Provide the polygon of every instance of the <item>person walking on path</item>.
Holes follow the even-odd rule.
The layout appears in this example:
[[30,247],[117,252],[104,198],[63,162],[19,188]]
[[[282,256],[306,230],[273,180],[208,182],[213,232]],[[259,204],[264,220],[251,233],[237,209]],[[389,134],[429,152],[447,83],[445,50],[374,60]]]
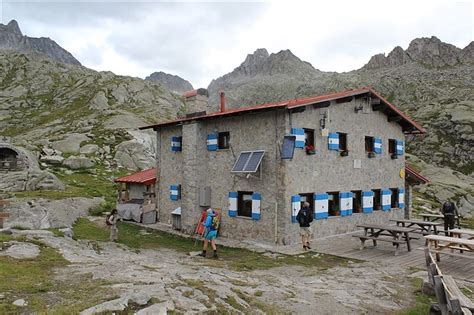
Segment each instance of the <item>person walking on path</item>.
[[118,213],[116,209],[113,209],[109,216],[107,218],[106,222],[107,224],[110,228],[110,241],[112,242],[116,242],[118,239],[118,229],[117,225],[118,219]]
[[299,224],[300,228],[300,234],[303,247],[304,250],[311,249],[309,241],[311,238],[312,233],[310,224],[313,220],[313,215],[308,202],[304,202],[302,207],[298,213],[296,218]]
[[452,201],[448,200],[446,200],[442,206],[441,209],[441,213],[443,214],[444,218],[444,224],[445,236],[448,236],[448,229],[450,230],[454,228],[455,220],[456,217],[459,217],[457,209],[455,205]]
[[206,258],[206,254],[209,241],[213,250],[213,258],[218,258],[217,252],[217,248],[215,240],[217,237],[218,224],[219,224],[218,218],[215,212],[210,208],[207,211],[207,216],[205,222],[203,222],[205,229],[203,236],[204,236],[204,241],[202,253],[198,255]]

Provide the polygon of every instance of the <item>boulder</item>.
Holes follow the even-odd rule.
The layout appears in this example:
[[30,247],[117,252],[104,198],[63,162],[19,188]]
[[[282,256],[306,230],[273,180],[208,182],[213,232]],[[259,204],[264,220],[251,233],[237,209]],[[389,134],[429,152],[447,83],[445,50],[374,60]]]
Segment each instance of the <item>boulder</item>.
[[90,159],[86,157],[82,157],[70,156],[70,157],[65,160],[64,159],[63,165],[73,170],[75,170],[85,168],[90,168],[94,167],[94,162]]
[[37,169],[32,169],[34,170],[26,171],[10,172],[2,175],[2,179],[0,182],[0,191],[7,191],[11,192],[18,191],[49,190],[64,190],[65,186],[55,175],[46,171],[41,170]]
[[80,149],[80,145],[82,142],[90,140],[90,138],[85,135],[81,134],[69,134],[62,140],[56,141],[52,143],[52,145],[53,149],[58,150],[64,153],[78,153]]
[[90,108],[94,110],[98,110],[100,111],[108,109],[108,100],[104,92],[103,91],[99,91],[89,105]]
[[44,162],[51,165],[61,165],[64,159],[62,156],[58,155],[45,155],[47,156],[42,156],[40,159],[41,162]]
[[89,144],[82,146],[79,151],[82,154],[87,154],[85,155],[92,154],[93,154],[99,151],[99,149],[98,145],[94,144]]

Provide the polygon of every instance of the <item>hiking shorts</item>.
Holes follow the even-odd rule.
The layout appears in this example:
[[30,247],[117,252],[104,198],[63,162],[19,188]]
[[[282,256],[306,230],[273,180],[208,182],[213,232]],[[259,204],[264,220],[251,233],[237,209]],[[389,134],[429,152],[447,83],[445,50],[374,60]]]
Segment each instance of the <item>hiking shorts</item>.
[[205,233],[204,238],[208,240],[213,240],[217,238],[217,231],[215,230],[211,230],[213,231],[209,231]]
[[305,236],[309,238],[310,236],[311,238],[312,232],[311,227],[300,227],[300,236]]

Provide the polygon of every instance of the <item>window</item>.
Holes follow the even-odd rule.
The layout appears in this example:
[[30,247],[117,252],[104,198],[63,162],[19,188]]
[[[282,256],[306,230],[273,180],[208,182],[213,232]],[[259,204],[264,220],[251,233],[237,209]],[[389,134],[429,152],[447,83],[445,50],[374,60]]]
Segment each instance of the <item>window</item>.
[[314,129],[309,129],[305,128],[304,130],[305,142],[305,147],[312,146],[313,146],[314,149]]
[[339,216],[340,214],[340,207],[339,196],[339,192],[328,192],[328,216]]
[[375,189],[371,191],[375,192],[374,193],[374,197],[373,204],[374,210],[380,210],[382,209],[381,202],[381,190],[379,189]]
[[396,140],[394,139],[389,139],[388,142],[388,146],[389,154],[391,155],[395,155],[396,153]]
[[230,132],[221,132],[219,133],[218,134],[218,149],[220,150],[229,149],[230,141]]
[[373,153],[374,151],[374,137],[366,136],[365,137],[365,151],[368,153]]
[[[339,151],[341,151],[341,153],[346,153],[348,152],[347,141],[347,134],[345,133],[338,133],[339,135]],[[348,154],[341,154],[342,156],[346,156]]]
[[390,188],[391,194],[391,208],[398,208],[398,188]]
[[239,191],[238,194],[238,202],[237,215],[240,216],[247,217],[251,217],[252,215],[252,198],[253,192],[249,192]]
[[353,195],[353,213],[362,213],[362,191],[358,190],[359,191],[352,191]]
[[307,193],[303,194],[299,194],[301,198],[301,207],[302,207],[304,202],[308,202],[310,206],[310,208],[314,213],[314,195],[311,193]]

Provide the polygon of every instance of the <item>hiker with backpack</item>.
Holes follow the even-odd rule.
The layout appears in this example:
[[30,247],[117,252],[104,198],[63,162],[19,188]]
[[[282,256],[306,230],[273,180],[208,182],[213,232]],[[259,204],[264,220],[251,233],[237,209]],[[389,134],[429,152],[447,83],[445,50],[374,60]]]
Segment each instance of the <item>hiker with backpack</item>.
[[215,241],[217,237],[217,233],[219,225],[219,218],[215,212],[210,208],[207,211],[207,215],[206,219],[203,223],[205,230],[203,235],[204,237],[204,241],[202,253],[198,255],[206,258],[206,254],[209,241],[213,250],[213,258],[218,258],[217,253],[217,249]]
[[296,217],[298,224],[299,222],[300,230],[300,234],[303,247],[304,251],[305,250],[311,249],[309,241],[311,238],[312,233],[310,224],[313,220],[313,213],[310,208],[310,204],[308,202],[304,202]]
[[443,214],[444,218],[444,224],[445,236],[448,236],[448,229],[450,230],[454,228],[455,218],[459,217],[457,209],[455,205],[452,201],[448,200],[446,200],[443,204],[441,208],[441,213]]
[[116,242],[118,239],[118,230],[117,226],[118,218],[118,214],[117,209],[113,209],[106,219],[106,223],[110,228],[110,241],[112,242]]

